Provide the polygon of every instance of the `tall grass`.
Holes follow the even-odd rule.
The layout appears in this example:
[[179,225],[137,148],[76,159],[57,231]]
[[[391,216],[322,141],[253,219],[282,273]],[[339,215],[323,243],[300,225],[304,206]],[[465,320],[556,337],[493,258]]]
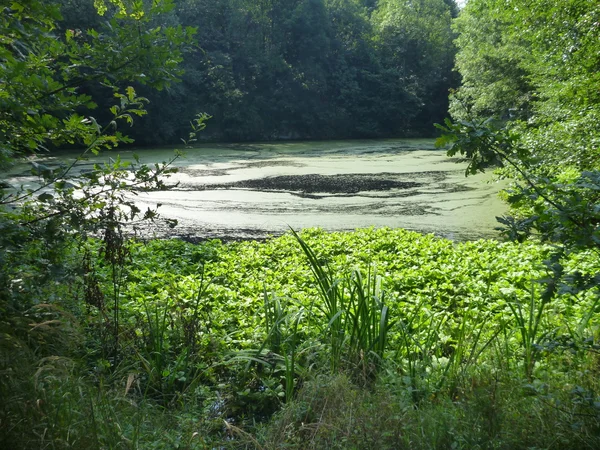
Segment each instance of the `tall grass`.
[[303,378],[307,374],[298,361],[300,352],[298,348],[301,343],[298,335],[299,331],[299,325],[304,316],[305,311],[303,307],[297,311],[293,312],[288,309],[289,303],[287,299],[283,299],[273,294],[269,295],[265,289],[263,295],[264,322],[265,328],[264,332],[265,336],[260,346],[256,349],[241,350],[236,352],[228,359],[228,363],[239,361],[247,362],[246,371],[251,369],[252,364],[257,364],[268,368],[273,375],[283,371],[283,392],[285,401],[289,402],[293,398],[298,378]]
[[544,339],[550,334],[551,330],[543,330],[541,325],[544,318],[544,313],[548,301],[544,297],[537,299],[535,284],[532,282],[529,294],[529,301],[524,304],[514,297],[508,300],[507,304],[510,310],[520,337],[519,341],[523,350],[522,362],[523,372],[526,378],[530,380],[533,379],[533,371]]
[[345,304],[344,288],[341,284],[341,280],[337,279],[327,262],[322,262],[306,242],[292,229],[292,233],[301,247],[307,259],[311,270],[314,276],[322,302],[316,303],[316,308],[322,312],[326,323],[325,331],[329,337],[330,367],[331,371],[335,372],[339,369],[342,356],[342,351],[346,335],[344,317],[349,312]]
[[381,280],[374,269],[370,268],[365,280],[359,270],[354,270],[349,281],[350,291],[348,298],[345,303],[346,331],[349,336],[348,345],[348,359],[360,370],[365,380],[375,374],[381,366],[385,356],[385,352],[388,341],[388,332],[395,322],[390,320],[390,311],[385,302],[385,293],[381,287]]
[[336,275],[328,264],[320,259],[309,245],[292,229],[293,234],[305,255],[315,279],[321,302],[316,303],[316,308],[321,311],[327,324],[322,328],[328,337],[331,373],[336,373],[342,365],[361,375],[364,381],[373,379],[385,359],[389,330],[395,324],[390,319],[390,311],[385,302],[386,295],[381,285],[381,279],[371,267],[365,279],[360,270],[356,269],[349,274]]
[[304,373],[297,360],[299,340],[298,335],[299,325],[304,315],[304,309],[302,308],[295,312],[290,312],[287,307],[287,302],[282,303],[282,299],[273,294],[270,297],[264,289],[264,310],[265,316],[266,338],[257,353],[258,358],[263,354],[263,350],[268,349],[270,353],[274,353],[275,360],[283,364],[284,371],[285,391],[285,400],[289,401],[293,398],[296,382],[296,378]]
[[449,360],[438,387],[440,389],[445,386],[449,385],[451,391],[455,391],[461,384],[465,383],[484,352],[491,348],[494,343],[507,325],[503,323],[497,325],[493,325],[491,320],[493,316],[491,312],[485,312],[465,310],[458,325],[455,342]]
[[410,310],[406,306],[403,318],[398,322],[399,336],[399,343],[393,359],[400,368],[401,380],[410,393],[412,400],[418,404],[426,395],[429,389],[425,385],[426,379],[439,356],[440,342],[440,329],[447,319],[445,315],[429,311],[417,302]]

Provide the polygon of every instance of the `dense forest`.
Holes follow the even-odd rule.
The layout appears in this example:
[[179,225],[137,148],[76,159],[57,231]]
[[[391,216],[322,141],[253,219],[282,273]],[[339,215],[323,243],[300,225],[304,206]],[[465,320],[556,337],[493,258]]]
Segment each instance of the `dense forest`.
[[[226,0],[177,0],[167,19],[169,26],[196,27],[195,45],[183,56],[181,82],[159,93],[134,85],[141,95],[149,99],[148,116],[129,133],[141,145],[177,144],[187,134],[188,122],[203,111],[213,117],[201,138],[226,141],[325,138],[352,138],[432,135],[433,123],[442,121],[447,111],[448,89],[457,86],[457,76],[452,71],[455,49],[452,42],[451,19],[458,12],[454,1],[434,0],[411,2],[356,0],[274,0],[265,1]],[[85,29],[91,27],[102,29],[105,19],[96,14],[92,2],[85,0],[67,0],[62,7],[62,28]],[[103,98],[102,92],[91,91],[94,98]]]
[[[593,0],[469,0],[460,11],[452,0],[226,0],[209,2],[201,0],[1,0],[0,5],[0,170],[26,158],[40,183],[32,187],[0,181],[0,447],[10,449],[235,449],[369,449],[600,449],[600,166],[600,6]],[[424,135],[438,133],[437,144],[451,156],[462,155],[467,175],[491,169],[510,183],[502,195],[511,206],[510,214],[500,218],[498,239],[458,242],[399,229],[369,229],[336,234],[310,228],[263,241],[186,243],[177,239],[140,241],[127,233],[139,221],[160,220],[156,210],[141,211],[134,200],[138,192],[168,189],[173,160],[149,165],[121,161],[115,148],[133,143],[152,145],[183,139],[189,147],[200,139],[271,139]],[[37,157],[64,145],[83,149],[80,159],[52,169]],[[113,154],[108,163],[74,171],[88,154]]]

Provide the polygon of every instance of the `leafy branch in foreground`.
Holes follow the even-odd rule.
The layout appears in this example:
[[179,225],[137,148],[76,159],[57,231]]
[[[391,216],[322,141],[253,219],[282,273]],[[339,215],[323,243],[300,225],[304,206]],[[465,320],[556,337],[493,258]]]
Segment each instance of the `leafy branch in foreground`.
[[[105,25],[84,31],[71,29],[61,30],[59,24],[61,17],[59,5],[37,0],[14,2],[2,7],[0,17],[0,34],[3,38],[0,50],[0,131],[0,167],[9,165],[14,157],[32,154],[63,144],[91,144],[85,141],[87,120],[73,112],[94,109],[96,105],[81,87],[101,86],[117,92],[124,82],[144,84],[161,89],[178,79],[182,72],[179,66],[183,54],[192,44],[194,28],[156,26],[153,22],[155,16],[164,12],[174,5],[168,0],[161,0],[144,7],[143,2],[101,1],[94,4],[104,12]],[[116,8],[104,8],[105,4],[117,4]]]
[[[585,291],[592,299],[592,310],[596,308],[599,297],[599,273],[584,275],[577,269],[567,276],[564,264],[569,253],[584,250],[600,253],[600,170],[586,171],[567,177],[563,171],[559,176],[543,173],[552,171],[533,159],[524,148],[519,136],[504,126],[498,126],[495,120],[453,122],[447,119],[444,126],[436,125],[444,133],[435,144],[440,147],[448,146],[448,156],[459,154],[466,156],[469,161],[466,175],[482,172],[490,166],[508,167],[515,178],[513,187],[507,191],[509,203],[519,208],[520,218],[508,217],[496,218],[506,227],[502,232],[508,237],[523,243],[535,230],[541,239],[555,243],[556,247],[545,262],[548,275],[536,282],[546,286],[537,299],[536,289],[532,286],[528,302],[514,295],[506,302],[517,329],[523,353],[524,376],[533,381],[535,366],[543,349],[567,349],[561,337],[552,335],[554,330],[541,331],[541,325],[550,312],[549,302],[556,301],[557,293],[571,298],[573,302],[581,303],[580,294]],[[588,343],[596,341],[595,332],[588,327],[589,321],[587,313],[577,330],[569,330],[568,342],[572,349],[592,349]]]
[[443,134],[436,142],[436,147],[447,147],[448,156],[459,154],[464,156],[469,160],[465,175],[472,175],[494,167],[507,167],[517,175],[514,187],[508,190],[508,200],[512,205],[529,210],[530,214],[518,219],[507,217],[497,219],[506,226],[505,235],[521,241],[533,230],[537,231],[543,239],[567,244],[576,247],[600,248],[600,171],[584,171],[571,180],[556,179],[544,174],[538,174],[539,170],[529,152],[521,145],[520,136],[504,126],[499,126],[498,121],[490,118],[482,121],[474,120],[470,121],[460,120],[456,122],[446,119],[445,125],[435,125]]
[[[106,18],[105,24],[85,31],[60,28],[60,4],[32,0],[25,2],[11,2],[1,8],[0,24],[0,169],[4,170],[19,158],[67,145],[85,149],[70,163],[54,169],[33,160],[32,174],[40,179],[35,188],[11,187],[7,181],[0,185],[0,307],[14,326],[31,306],[46,301],[43,294],[51,283],[79,286],[83,271],[83,285],[95,292],[93,266],[78,259],[76,248],[91,234],[103,239],[99,254],[111,268],[112,318],[104,314],[106,328],[111,328],[114,339],[113,361],[117,357],[120,313],[119,297],[124,274],[123,265],[128,253],[123,229],[139,220],[157,218],[156,210],[141,211],[134,200],[139,192],[168,189],[165,178],[177,170],[172,166],[178,154],[168,161],[147,166],[135,155],[133,163],[123,161],[117,155],[104,165],[95,164],[91,170],[79,169],[78,164],[89,156],[133,142],[117,128],[123,123],[133,125],[134,118],[146,115],[147,98],[137,96],[135,89],[125,83],[145,84],[160,89],[178,80],[183,52],[192,44],[193,28],[155,26],[156,15],[167,11],[173,4],[168,0],[160,0],[149,5],[136,2],[111,0],[95,2],[98,12]],[[86,93],[92,89],[106,89],[116,102],[109,110],[111,116],[103,126],[89,112],[97,106]]]

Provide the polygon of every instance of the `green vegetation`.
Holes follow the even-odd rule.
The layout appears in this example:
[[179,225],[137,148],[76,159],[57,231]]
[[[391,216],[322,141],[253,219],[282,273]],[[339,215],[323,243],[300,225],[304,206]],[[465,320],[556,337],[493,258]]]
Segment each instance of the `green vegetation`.
[[508,235],[522,240],[533,233],[544,239],[576,246],[597,246],[600,241],[598,195],[599,190],[599,128],[600,106],[598,64],[600,9],[594,2],[572,1],[473,0],[469,2],[454,24],[458,34],[457,67],[463,78],[462,86],[453,94],[450,109],[456,123],[447,121],[440,145],[451,144],[451,153],[459,152],[472,159],[471,171],[481,170],[490,165],[502,165],[504,175],[514,179],[514,185],[507,193],[507,200],[516,208],[515,217],[503,219]]
[[[148,114],[130,133],[138,145],[179,144],[182,136],[186,135],[189,121],[201,110],[213,117],[201,138],[225,141],[299,139],[352,138],[432,135],[433,123],[442,121],[448,108],[448,88],[457,87],[457,78],[452,72],[454,50],[450,25],[457,8],[452,0],[422,0],[415,2],[352,0],[174,0],[175,7],[161,23],[195,27],[197,46],[183,58],[181,84],[159,92],[134,83],[135,90],[150,100]],[[58,23],[61,29],[104,29],[104,19],[97,16],[91,1],[67,0],[60,2],[64,19]],[[95,88],[89,92],[99,105],[106,105],[106,94]]]
[[[187,244],[180,241],[130,242],[115,285],[114,267],[109,263],[74,272],[71,285],[47,285],[44,298],[55,297],[52,305],[40,303],[26,311],[21,322],[4,323],[3,392],[2,436],[5,444],[22,448],[149,447],[211,448],[219,445],[236,448],[276,448],[285,442],[293,448],[367,447],[383,444],[384,448],[492,448],[592,448],[598,444],[599,421],[596,346],[589,340],[596,328],[597,294],[562,291],[548,295],[548,282],[538,281],[552,276],[551,246],[480,241],[460,244],[403,230],[380,229],[338,234],[314,230],[261,242]],[[595,273],[600,268],[594,252],[581,252],[566,259],[562,281]],[[97,251],[101,243],[90,241],[87,250]],[[119,311],[119,328],[115,328],[115,310]]]
[[[171,161],[151,166],[123,163],[117,155],[109,164],[73,175],[74,165],[86,156],[130,142],[118,127],[146,114],[146,88],[164,88],[159,132],[171,133],[166,117],[186,115],[191,105],[163,98],[213,99],[219,136],[338,135],[373,135],[417,130],[441,103],[452,55],[450,17],[456,12],[453,1],[176,2],[94,1],[94,9],[75,1],[54,3],[33,0],[4,3],[0,17],[0,163],[4,169],[16,158],[70,143],[86,149],[73,165],[51,169],[33,160],[33,173],[40,177],[41,188],[0,186],[0,447],[5,448],[511,448],[600,448],[599,321],[600,177],[598,173],[598,12],[592,1],[471,0],[456,21],[459,71],[464,82],[451,99],[455,122],[446,120],[439,143],[469,159],[468,174],[498,166],[515,184],[505,195],[514,206],[514,217],[499,218],[511,242],[483,241],[458,243],[402,230],[373,229],[341,234],[309,229],[261,242],[187,244],[178,240],[141,242],[126,236],[138,220],[158,220],[157,211],[140,211],[134,200],[137,192],[166,188]],[[201,44],[207,48],[199,62],[182,61],[192,47],[194,30],[180,26],[184,19],[200,26]],[[196,112],[186,144],[193,143],[208,117]],[[95,119],[88,114],[98,103],[102,106]],[[171,84],[184,76],[184,89]]]
[[597,36],[599,29],[600,10],[594,2],[574,0],[529,1],[517,0],[476,0],[469,2],[454,25],[458,33],[457,67],[463,78],[462,85],[453,96],[451,110],[454,117],[465,120],[486,119],[491,116],[509,121],[512,131],[521,135],[521,144],[531,152],[531,158],[543,159],[543,164],[550,167],[567,166],[585,170],[598,167],[598,134],[600,107]]

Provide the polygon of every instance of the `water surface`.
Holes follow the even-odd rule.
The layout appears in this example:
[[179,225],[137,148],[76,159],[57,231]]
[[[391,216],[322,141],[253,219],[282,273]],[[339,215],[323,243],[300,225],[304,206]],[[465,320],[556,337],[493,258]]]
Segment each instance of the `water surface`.
[[[248,144],[208,144],[185,150],[185,157],[175,162],[180,171],[170,179],[180,184],[171,191],[142,194],[138,197],[142,207],[160,204],[161,216],[179,220],[179,225],[172,231],[159,224],[151,224],[145,232],[153,237],[179,236],[191,239],[214,238],[260,238],[285,232],[290,228],[321,227],[328,230],[350,230],[366,227],[401,227],[457,239],[470,239],[495,236],[496,216],[504,214],[506,207],[496,196],[501,187],[488,173],[464,178],[466,163],[446,157],[445,152],[435,149],[431,139],[392,139],[387,140],[264,143]],[[137,151],[144,163],[153,163],[168,159],[174,153],[172,148]],[[16,168],[12,181],[27,184],[28,178]],[[130,158],[134,151],[121,151],[122,158]],[[58,157],[46,158],[48,164],[58,163]]]

